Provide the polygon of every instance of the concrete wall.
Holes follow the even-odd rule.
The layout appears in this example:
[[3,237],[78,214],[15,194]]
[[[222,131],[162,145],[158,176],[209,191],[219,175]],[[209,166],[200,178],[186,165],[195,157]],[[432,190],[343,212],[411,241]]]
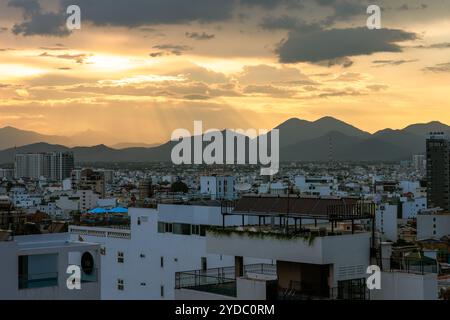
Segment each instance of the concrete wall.
[[237,290],[237,300],[266,300],[266,287],[267,283],[265,280],[261,280],[245,278],[238,278],[236,282]]
[[17,247],[17,243],[10,241],[7,242],[0,242],[0,254],[2,262],[0,264],[0,300],[11,299],[18,299],[18,268]]
[[450,235],[450,214],[438,215],[440,214],[418,214],[417,217],[417,240],[425,239],[434,238],[438,239],[446,235]]
[[370,290],[371,300],[436,300],[438,297],[437,274],[425,274],[425,275],[397,272],[381,272],[381,290]]

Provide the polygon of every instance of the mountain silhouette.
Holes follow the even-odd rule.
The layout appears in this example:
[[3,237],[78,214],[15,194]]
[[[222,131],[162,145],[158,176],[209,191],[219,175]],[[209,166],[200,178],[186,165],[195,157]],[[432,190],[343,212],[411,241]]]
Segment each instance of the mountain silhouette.
[[[412,124],[400,130],[386,129],[371,134],[335,118],[325,117],[315,121],[309,121],[293,118],[286,121],[276,127],[280,134],[280,161],[327,161],[331,159],[337,161],[396,161],[410,159],[413,154],[420,154],[425,152],[425,141],[428,133],[434,131],[440,131],[450,134],[450,127],[437,121],[423,124]],[[90,147],[68,147],[61,143],[54,143],[60,139],[64,143],[64,137],[41,135],[35,132],[19,130],[11,127],[0,129],[0,145],[13,141],[17,146],[19,141],[25,143],[28,139],[35,140],[44,139],[40,141],[34,141],[22,146],[12,147],[0,151],[0,164],[12,163],[16,153],[60,151],[73,151],[76,162],[150,162],[171,161],[171,153],[173,148],[179,142],[170,141],[155,147],[132,147],[117,149],[102,144]],[[248,145],[252,140],[246,137],[245,141],[246,151],[246,159],[248,159]],[[194,137],[191,137],[191,151],[193,151],[193,145]],[[224,142],[226,130],[221,131]],[[226,150],[225,145],[223,149],[224,160],[226,156]],[[203,142],[203,148],[207,145],[211,142]]]

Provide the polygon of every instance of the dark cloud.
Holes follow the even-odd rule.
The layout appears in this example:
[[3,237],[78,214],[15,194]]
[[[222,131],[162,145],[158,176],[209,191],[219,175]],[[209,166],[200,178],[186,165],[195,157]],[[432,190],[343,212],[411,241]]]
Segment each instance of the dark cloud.
[[12,27],[12,32],[17,35],[31,36],[34,35],[59,36],[67,36],[71,32],[67,29],[65,24],[66,20],[66,16],[61,12],[53,13],[55,12],[43,12],[38,0],[10,0],[7,5],[9,6],[23,9],[24,22],[16,24]]
[[149,54],[152,57],[157,57],[169,55],[178,55],[176,56],[182,55],[185,51],[189,51],[193,48],[185,45],[164,44],[162,45],[156,45],[152,48],[160,50]]
[[154,0],[152,1],[144,0],[60,0],[64,8],[71,4],[81,6],[84,19],[98,25],[109,25],[133,27],[156,24],[170,24],[185,23],[193,21],[207,22],[220,21],[230,18],[233,9],[234,1],[213,0]]
[[308,23],[295,17],[290,16],[286,15],[283,15],[278,17],[270,16],[265,17],[260,24],[261,27],[266,30],[296,30],[299,32],[310,32],[320,30],[322,29],[323,25],[319,23]]
[[415,6],[410,4],[406,4],[406,3],[397,8],[397,10],[403,11],[412,10],[423,10],[428,8],[428,5],[424,4],[422,4]]
[[436,64],[436,65],[424,68],[423,70],[426,71],[437,73],[445,73],[450,72],[450,62],[446,63],[444,63]]
[[360,81],[361,81],[365,79],[364,75],[359,73],[346,72],[342,74],[341,74],[336,78],[331,81],[351,82]]
[[258,94],[274,96],[281,97],[289,97],[294,95],[296,91],[292,90],[288,90],[281,88],[276,87],[272,85],[249,85],[244,88],[243,92],[246,94]]
[[276,51],[279,57],[280,62],[285,63],[310,62],[316,63],[322,61],[331,60],[351,56],[366,55],[378,52],[401,52],[402,48],[396,43],[416,39],[416,34],[408,32],[402,30],[390,29],[370,30],[364,27],[358,28],[334,29],[315,31],[308,33],[293,31],[289,32],[287,40],[281,42]]
[[70,5],[78,5],[82,10],[82,19],[95,25],[102,26],[144,27],[153,25],[170,24],[178,24],[194,22],[206,23],[226,21],[233,17],[237,12],[239,8],[248,7],[260,7],[268,10],[282,6],[290,8],[302,8],[301,0],[94,0],[59,0],[59,12],[44,12],[38,0],[9,0],[9,6],[22,9],[24,21],[15,25],[13,29],[13,33],[28,36],[32,35],[65,36],[70,34],[65,25],[67,15],[64,10]]
[[376,84],[372,85],[365,86],[370,90],[376,92],[382,91],[387,89],[390,88],[386,85]]
[[48,51],[56,51],[67,50],[68,48],[63,45],[58,43],[53,46],[47,47],[40,47],[40,49]]
[[213,34],[208,34],[204,32],[203,33],[193,32],[186,32],[185,35],[186,37],[197,40],[209,40],[214,38],[216,36]]
[[84,63],[87,58],[91,56],[92,55],[86,54],[67,54],[55,55],[45,52],[41,54],[38,56],[43,57],[51,57],[60,59],[71,60],[75,62],[80,64]]
[[206,100],[210,99],[210,97],[202,95],[187,95],[183,97],[184,99],[189,100]]
[[377,66],[375,67],[392,66],[396,66],[408,63],[416,62],[418,61],[417,59],[413,60],[405,60],[399,59],[401,60],[376,60],[371,62]]
[[450,42],[445,42],[441,43],[437,43],[429,45],[422,45],[416,46],[413,48],[428,49],[449,49],[450,47]]

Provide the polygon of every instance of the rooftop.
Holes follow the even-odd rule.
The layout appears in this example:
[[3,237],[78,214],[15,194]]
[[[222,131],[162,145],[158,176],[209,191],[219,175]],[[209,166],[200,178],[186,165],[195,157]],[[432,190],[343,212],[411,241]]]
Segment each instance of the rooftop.
[[375,204],[370,201],[366,201],[359,198],[321,197],[305,197],[296,195],[276,196],[246,195],[234,203],[224,202],[222,209],[222,213],[226,215],[236,214],[239,215],[268,216],[280,216],[294,218],[309,218],[327,220],[343,220],[364,219],[373,218],[375,211]]

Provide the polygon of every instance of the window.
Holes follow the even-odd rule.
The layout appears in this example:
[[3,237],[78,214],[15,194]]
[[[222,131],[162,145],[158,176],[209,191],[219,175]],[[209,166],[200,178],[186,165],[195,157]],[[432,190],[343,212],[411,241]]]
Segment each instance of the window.
[[185,235],[190,235],[191,233],[191,226],[190,224],[174,223],[173,226],[173,232],[174,234]]
[[163,222],[158,222],[158,233],[164,233],[165,231],[165,223]]
[[200,236],[206,236],[206,227],[208,226],[202,225],[200,227]]
[[172,233],[173,231],[173,225],[170,223],[165,223],[165,232],[168,233]]
[[191,228],[191,233],[195,235],[200,235],[200,226],[198,225],[192,225]]
[[160,257],[160,267],[163,268],[164,266],[164,257]]
[[160,290],[160,296],[163,297],[164,297],[164,287],[165,286],[161,285]]
[[125,290],[124,289],[124,280],[122,279],[118,279],[117,282],[117,289],[121,291]]
[[124,253],[119,251],[118,253],[117,251],[117,262],[120,263],[124,263]]
[[139,216],[137,220],[137,225],[141,225],[141,220]]

